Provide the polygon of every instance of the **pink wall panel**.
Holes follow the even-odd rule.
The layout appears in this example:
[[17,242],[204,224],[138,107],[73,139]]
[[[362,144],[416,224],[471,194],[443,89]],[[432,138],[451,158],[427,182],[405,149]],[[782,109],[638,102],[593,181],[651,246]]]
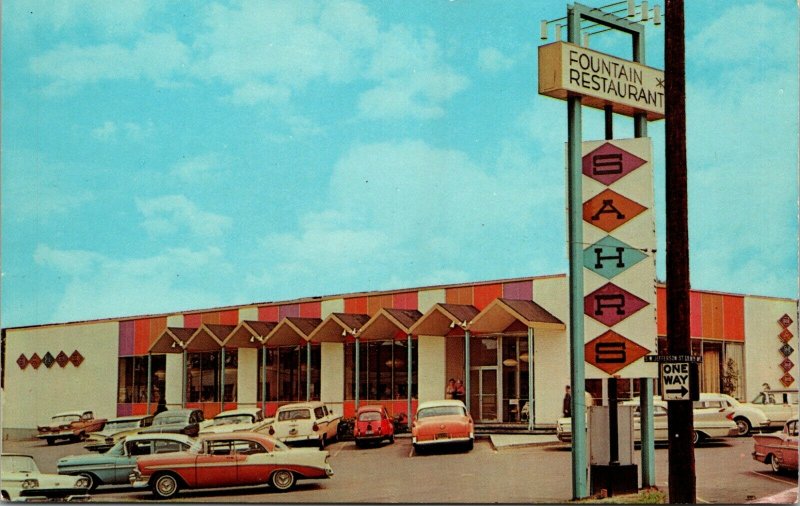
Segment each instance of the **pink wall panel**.
[[392,307],[397,309],[414,310],[418,309],[418,292],[414,291],[415,292],[409,292],[394,294],[393,297]]
[[134,354],[135,321],[130,320],[128,321],[121,321],[119,324],[119,356],[129,356]]
[[529,280],[528,281],[524,281],[505,283],[503,285],[503,293],[502,297],[509,299],[520,300],[533,300],[533,282]]
[[288,305],[283,305],[279,306],[279,319],[282,319],[286,317],[299,317],[299,304],[290,304]]

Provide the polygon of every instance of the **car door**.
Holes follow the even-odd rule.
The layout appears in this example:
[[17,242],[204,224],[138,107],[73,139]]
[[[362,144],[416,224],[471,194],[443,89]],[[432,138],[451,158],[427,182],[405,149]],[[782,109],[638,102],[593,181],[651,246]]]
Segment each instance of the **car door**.
[[209,440],[204,442],[204,451],[198,454],[195,461],[196,483],[196,488],[203,488],[238,485],[237,472],[237,456],[234,454],[230,440]]
[[258,442],[249,440],[239,440],[234,442],[233,449],[236,457],[237,467],[237,480],[240,485],[253,485],[266,483],[274,465],[274,455]]
[[135,440],[126,442],[123,447],[123,454],[116,459],[115,466],[115,474],[114,483],[128,483],[130,474],[136,466],[136,460],[138,456],[149,455],[152,453],[152,440]]
[[787,432],[782,459],[785,466],[795,469],[798,469],[798,440],[799,436],[798,429],[798,420],[794,420],[788,423]]

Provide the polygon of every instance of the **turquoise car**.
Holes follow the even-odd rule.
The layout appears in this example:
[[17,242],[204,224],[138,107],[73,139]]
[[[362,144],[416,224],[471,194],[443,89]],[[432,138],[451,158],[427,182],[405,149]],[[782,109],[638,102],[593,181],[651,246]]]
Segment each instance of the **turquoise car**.
[[131,435],[120,441],[106,452],[97,454],[72,455],[60,459],[57,464],[58,474],[84,476],[88,481],[88,490],[93,490],[99,485],[129,484],[129,476],[136,467],[136,460],[139,456],[160,453],[169,453],[187,450],[194,443],[194,438],[181,434],[166,433],[158,434]]

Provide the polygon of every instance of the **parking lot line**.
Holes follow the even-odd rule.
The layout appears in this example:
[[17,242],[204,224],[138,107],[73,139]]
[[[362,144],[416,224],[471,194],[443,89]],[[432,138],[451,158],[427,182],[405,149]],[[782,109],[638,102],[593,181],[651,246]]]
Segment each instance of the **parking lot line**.
[[752,471],[753,473],[779,482],[786,483],[792,485],[796,484],[796,482],[779,478],[776,477],[759,471]]

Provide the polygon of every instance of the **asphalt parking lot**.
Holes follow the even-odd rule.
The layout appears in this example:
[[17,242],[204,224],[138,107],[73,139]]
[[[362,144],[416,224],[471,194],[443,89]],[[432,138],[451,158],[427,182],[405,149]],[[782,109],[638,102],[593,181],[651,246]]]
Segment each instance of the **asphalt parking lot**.
[[[456,448],[416,455],[408,438],[397,438],[396,443],[360,450],[351,442],[338,442],[328,446],[335,475],[329,480],[301,481],[295,490],[288,493],[276,493],[267,486],[182,492],[175,502],[218,502],[395,503],[559,503],[571,500],[571,481],[570,446],[562,444],[549,446],[494,448],[487,439],[480,439],[470,453]],[[733,438],[696,448],[697,492],[699,503],[741,503],[779,493],[797,485],[797,476],[772,473],[767,466],[754,461],[751,456],[752,442],[751,438]],[[64,455],[85,453],[81,443],[49,445],[36,441],[3,442],[3,451],[33,454],[42,472],[55,472],[57,460]],[[128,487],[101,486],[93,495],[93,500],[102,502],[155,501],[149,492],[134,491]],[[657,487],[667,491],[667,449],[659,446],[656,450]]]

